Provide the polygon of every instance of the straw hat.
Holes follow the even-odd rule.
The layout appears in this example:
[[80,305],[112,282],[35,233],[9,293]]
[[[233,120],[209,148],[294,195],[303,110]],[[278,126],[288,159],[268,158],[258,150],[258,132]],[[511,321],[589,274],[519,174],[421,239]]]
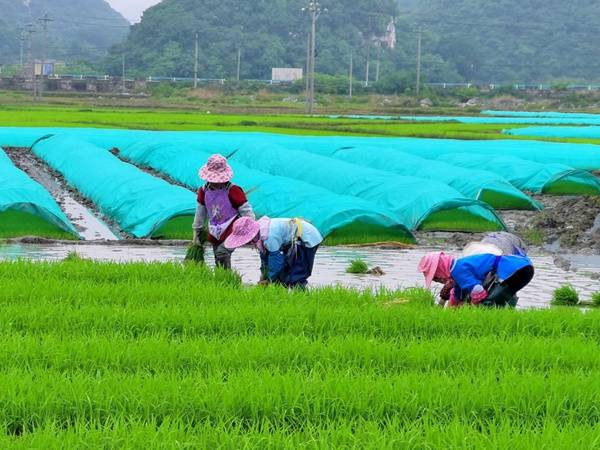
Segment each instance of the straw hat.
[[260,231],[260,223],[249,217],[242,217],[234,222],[231,235],[225,240],[224,244],[227,249],[233,250],[243,246],[249,243],[256,238]]
[[208,159],[207,164],[202,167],[199,172],[199,176],[201,179],[211,183],[228,183],[233,177],[233,170],[228,164],[226,158],[219,154],[215,154]]

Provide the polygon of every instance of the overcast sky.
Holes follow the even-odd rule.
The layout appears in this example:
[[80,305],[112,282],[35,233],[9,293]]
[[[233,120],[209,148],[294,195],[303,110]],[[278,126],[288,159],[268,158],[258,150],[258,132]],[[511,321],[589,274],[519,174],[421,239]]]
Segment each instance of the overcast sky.
[[139,21],[143,11],[149,7],[154,5],[160,2],[162,0],[106,0],[114,9],[118,11],[130,21],[135,23]]

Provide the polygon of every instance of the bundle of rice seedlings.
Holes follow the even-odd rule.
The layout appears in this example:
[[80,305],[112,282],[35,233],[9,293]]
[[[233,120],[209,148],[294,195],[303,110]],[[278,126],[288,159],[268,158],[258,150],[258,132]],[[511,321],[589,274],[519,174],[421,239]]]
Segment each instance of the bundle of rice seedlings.
[[192,244],[188,249],[185,258],[185,262],[190,262],[202,264],[205,263],[205,255],[204,246],[201,244]]
[[580,300],[579,295],[576,289],[572,286],[567,284],[560,287],[555,290],[551,304],[555,306],[575,306],[579,304]]
[[361,259],[355,259],[350,262],[350,266],[346,269],[346,272],[350,274],[364,274],[368,273],[369,269],[369,268],[366,262]]

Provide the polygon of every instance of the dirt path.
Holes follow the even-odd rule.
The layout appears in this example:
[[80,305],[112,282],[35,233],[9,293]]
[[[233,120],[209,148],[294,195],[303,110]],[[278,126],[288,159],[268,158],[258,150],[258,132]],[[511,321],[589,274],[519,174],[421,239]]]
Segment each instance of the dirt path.
[[112,231],[107,222],[94,207],[92,203],[83,198],[76,192],[68,187],[62,177],[36,156],[28,149],[4,148],[5,152],[17,167],[26,173],[33,179],[42,185],[55,199],[84,240],[89,241],[99,240],[110,241],[120,240],[119,233]]

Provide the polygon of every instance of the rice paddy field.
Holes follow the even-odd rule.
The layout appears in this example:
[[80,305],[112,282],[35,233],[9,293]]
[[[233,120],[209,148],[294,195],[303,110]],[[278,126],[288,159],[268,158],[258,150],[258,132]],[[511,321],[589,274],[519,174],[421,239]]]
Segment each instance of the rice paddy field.
[[[566,449],[599,447],[600,397],[600,313],[597,309],[563,308],[514,310],[444,309],[434,307],[434,292],[418,288],[344,287],[324,269],[330,286],[298,291],[244,284],[241,275],[177,261],[168,263],[94,262],[73,254],[55,261],[0,261],[0,448],[213,449]],[[494,209],[524,209],[535,215],[540,207],[531,193],[584,194],[582,187],[596,186],[593,146],[576,146],[568,168],[555,164],[517,164],[526,175],[513,173],[514,159],[502,161],[504,170],[492,175],[479,172],[482,188],[447,182],[445,202],[455,206],[442,210],[434,197],[417,189],[434,186],[450,163],[442,162],[417,182],[405,173],[382,175],[379,167],[346,158],[340,169],[306,174],[265,159],[268,153],[278,159],[276,142],[255,142],[257,150],[240,148],[238,140],[250,140],[248,132],[263,132],[272,141],[283,142],[281,134],[317,136],[288,142],[284,150],[302,152],[307,161],[343,163],[337,149],[315,137],[409,137],[481,140],[529,140],[502,132],[525,125],[437,123],[275,115],[221,115],[180,110],[95,107],[77,105],[7,106],[0,111],[2,127],[110,128],[108,135],[58,132],[49,139],[6,148],[5,169],[15,184],[39,182],[47,196],[42,216],[54,211],[54,224],[16,209],[0,211],[0,239],[26,235],[66,240],[84,236],[79,219],[83,210],[120,238],[190,239],[198,168],[212,151],[238,152],[229,159],[258,212],[305,216],[307,205],[319,204],[319,228],[327,231],[326,244],[415,243],[415,231],[492,231],[506,226]],[[160,142],[150,131],[230,131],[226,134],[169,135]],[[367,190],[348,182],[367,171],[374,181]],[[140,130],[140,138],[123,134],[117,146],[118,129]],[[549,256],[539,278],[554,276]],[[594,140],[551,138],[565,143],[600,143]],[[104,166],[119,174],[118,181],[101,170]],[[398,152],[411,150],[413,140],[407,148],[397,139]],[[389,192],[402,192],[403,205]],[[585,296],[595,291],[590,277]],[[563,156],[551,149],[541,156]],[[20,207],[31,200],[10,200]],[[398,171],[408,156],[397,158]],[[262,166],[249,167],[260,156]],[[379,150],[364,146],[362,154]],[[46,246],[71,246],[69,241]],[[426,151],[434,144],[422,141]],[[283,202],[288,210],[274,208]]]
[[4,448],[275,448],[304,449],[347,448],[595,448],[598,444],[599,341],[598,312],[562,309],[521,311],[447,310],[432,308],[432,294],[422,290],[363,292],[332,288],[293,293],[278,288],[244,287],[235,275],[191,265],[93,263],[73,256],[60,263],[0,262],[0,338],[1,342],[0,445]]

